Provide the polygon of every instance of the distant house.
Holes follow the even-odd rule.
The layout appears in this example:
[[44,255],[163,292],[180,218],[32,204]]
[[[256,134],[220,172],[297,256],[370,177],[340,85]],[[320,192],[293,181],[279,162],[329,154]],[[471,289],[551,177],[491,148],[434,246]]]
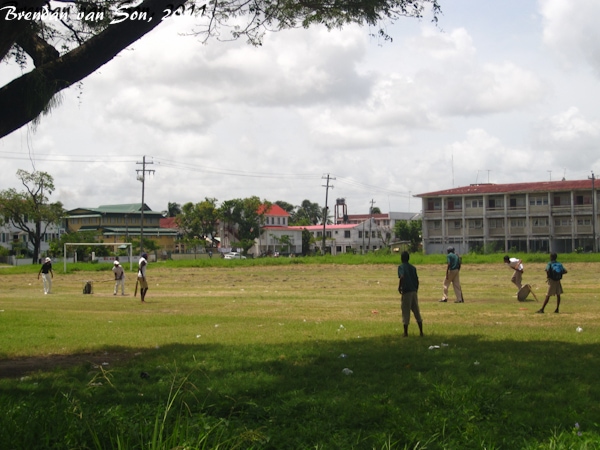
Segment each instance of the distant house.
[[323,225],[298,226],[288,227],[300,231],[307,230],[315,240],[315,246],[320,248],[322,246],[323,232],[325,232],[325,251],[334,255],[348,253],[362,253],[379,249],[386,246],[386,241],[390,236],[385,235],[387,231],[376,225],[375,219],[368,219],[358,223],[340,224],[334,225],[328,224],[324,229]]
[[261,233],[254,246],[251,251],[254,255],[274,254],[278,252],[284,252],[294,254],[300,254],[302,251],[302,230],[295,227],[289,227],[289,221],[290,215],[282,208],[276,204],[272,204],[266,211],[263,204],[259,210],[259,214],[264,212],[264,221],[261,227]]
[[[29,241],[27,233],[7,223],[0,226],[0,246],[9,250],[10,254],[24,254],[33,253],[34,249],[33,244]],[[64,229],[53,224],[50,223],[46,231],[41,237],[40,254],[42,255],[46,254],[49,249],[49,243],[54,240],[59,239],[60,237],[65,231]],[[28,226],[33,230],[36,225],[31,221]]]
[[[102,205],[96,208],[78,208],[68,211],[65,220],[65,228],[70,232],[92,231],[97,233],[104,243],[119,242],[129,242],[133,239],[139,240],[142,232],[142,203],[130,204]],[[153,211],[144,203],[143,212],[143,233],[144,239],[152,239],[163,251],[173,251],[179,230],[171,228],[161,228],[160,223],[163,213]]]

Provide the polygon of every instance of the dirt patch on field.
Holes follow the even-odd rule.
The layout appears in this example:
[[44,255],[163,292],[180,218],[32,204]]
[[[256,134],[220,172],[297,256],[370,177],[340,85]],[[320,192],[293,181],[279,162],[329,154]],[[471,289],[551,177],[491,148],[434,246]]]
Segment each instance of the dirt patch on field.
[[0,378],[16,378],[31,374],[38,372],[46,372],[51,371],[57,368],[68,368],[86,364],[91,367],[100,366],[105,366],[109,367],[130,360],[135,355],[128,353],[101,353],[93,354],[60,355],[54,355],[0,360]]

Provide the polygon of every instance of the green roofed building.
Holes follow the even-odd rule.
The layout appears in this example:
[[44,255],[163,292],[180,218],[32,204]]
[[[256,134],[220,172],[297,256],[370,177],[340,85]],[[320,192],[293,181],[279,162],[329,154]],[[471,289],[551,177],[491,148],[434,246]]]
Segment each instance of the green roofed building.
[[[118,242],[129,242],[140,239],[142,224],[142,203],[133,204],[102,205],[96,208],[78,208],[68,211],[65,220],[65,229],[70,232],[94,231],[98,233],[98,239],[105,243]],[[178,236],[178,230],[173,228],[163,228],[160,224],[163,217],[162,213],[153,211],[144,203],[143,208],[143,231],[144,239],[152,239],[164,251],[172,251]]]

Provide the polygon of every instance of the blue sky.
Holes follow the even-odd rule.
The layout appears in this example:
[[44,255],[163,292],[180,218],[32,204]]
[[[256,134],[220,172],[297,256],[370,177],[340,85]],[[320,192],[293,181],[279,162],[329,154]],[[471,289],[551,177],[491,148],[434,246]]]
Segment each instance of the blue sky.
[[[594,19],[600,16],[598,1],[542,0],[537,1],[441,0],[443,13],[436,28],[429,20],[404,19],[387,26],[393,42],[383,42],[369,36],[369,29],[356,26],[330,32],[319,27],[268,34],[262,47],[252,47],[242,42],[209,41],[206,45],[192,37],[180,35],[194,26],[189,17],[171,18],[97,72],[61,95],[62,103],[34,129],[26,126],[0,141],[3,175],[0,188],[19,187],[14,174],[18,168],[44,170],[54,176],[57,189],[53,197],[69,208],[141,201],[141,187],[135,173],[144,154],[156,172],[146,182],[146,201],[153,210],[165,210],[168,202],[197,202],[212,196],[220,201],[254,195],[270,201],[282,200],[298,205],[305,199],[325,204],[324,173],[333,176],[329,205],[344,196],[350,213],[365,213],[372,201],[384,211],[420,211],[420,202],[412,195],[482,182],[503,183],[585,178],[600,171],[600,108],[597,96],[600,70],[600,33]],[[1,82],[10,79],[18,70],[4,63],[0,72]]]

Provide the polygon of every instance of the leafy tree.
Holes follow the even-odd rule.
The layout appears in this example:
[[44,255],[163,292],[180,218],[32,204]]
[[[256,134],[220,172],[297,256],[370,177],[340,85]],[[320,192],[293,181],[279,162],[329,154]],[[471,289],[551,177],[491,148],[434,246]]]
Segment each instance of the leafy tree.
[[373,207],[371,210],[371,214],[381,214],[381,209],[378,207]]
[[290,224],[297,225],[314,225],[318,224],[321,220],[323,216],[323,209],[317,203],[313,203],[306,199],[297,208],[290,221]]
[[182,213],[181,205],[178,203],[173,202],[169,202],[168,205],[167,213],[167,217],[175,217],[180,214]]
[[401,240],[410,242],[410,251],[414,252],[418,251],[422,241],[422,220],[403,220],[401,221],[397,221],[394,228],[394,232],[397,238]]
[[49,203],[48,196],[52,194],[55,188],[52,176],[45,172],[35,171],[31,173],[18,169],[17,174],[26,191],[18,192],[14,189],[8,189],[0,192],[0,221],[5,222],[26,233],[28,240],[33,245],[33,263],[36,263],[40,256],[41,239],[50,225],[59,224],[66,213],[61,202]]
[[[212,36],[236,39],[244,36],[249,42],[258,46],[267,30],[280,30],[321,24],[331,29],[354,23],[380,28],[377,34],[386,39],[390,39],[384,30],[385,24],[403,17],[421,18],[427,6],[432,8],[435,22],[440,11],[438,0],[325,0],[305,1],[283,0],[279,2],[268,0],[226,0],[203,3],[192,0],[103,0],[58,0],[71,10],[58,20],[37,18],[32,15],[16,20],[11,16],[25,9],[30,11],[48,8],[46,0],[19,0],[17,5],[9,5],[3,12],[0,25],[0,60],[10,57],[24,69],[29,55],[35,68],[11,81],[0,89],[0,138],[47,113],[57,103],[56,94],[80,81],[110,61],[123,50],[159,25],[168,13],[195,14],[199,19],[196,32],[205,42]],[[146,20],[132,20],[135,14],[145,14]],[[103,12],[102,21],[99,15],[93,16],[93,12]]]
[[189,202],[184,205],[180,212],[176,217],[176,222],[183,232],[183,240],[196,251],[199,245],[206,247],[208,238],[213,239],[217,233],[217,225],[219,218],[219,212],[216,206],[217,199],[213,198],[205,198],[205,200],[196,204]]
[[191,201],[183,205],[181,212],[176,218],[176,222],[183,232],[184,238],[189,242],[201,242],[205,243],[207,238],[214,239],[217,233],[217,226],[220,215],[218,208],[216,207],[217,199],[206,197],[204,201],[194,204]]
[[275,203],[288,213],[290,216],[294,213],[295,207],[295,206],[289,203],[284,201],[279,200],[275,202]]
[[232,235],[237,241],[236,243],[242,248],[244,255],[253,246],[255,241],[260,235],[265,213],[268,211],[271,204],[265,201],[262,202],[258,197],[254,196],[243,199],[237,199],[225,201],[219,209],[221,218],[223,220],[226,231]]
[[[161,249],[155,240],[143,238],[143,247],[144,251],[149,252],[154,252],[155,258],[158,259],[157,251]],[[140,254],[140,239],[132,239],[132,250],[134,254]]]
[[302,230],[302,251],[303,255],[307,255],[309,254],[311,250],[311,246],[315,244],[316,242],[315,238],[312,233],[305,228],[305,229]]

